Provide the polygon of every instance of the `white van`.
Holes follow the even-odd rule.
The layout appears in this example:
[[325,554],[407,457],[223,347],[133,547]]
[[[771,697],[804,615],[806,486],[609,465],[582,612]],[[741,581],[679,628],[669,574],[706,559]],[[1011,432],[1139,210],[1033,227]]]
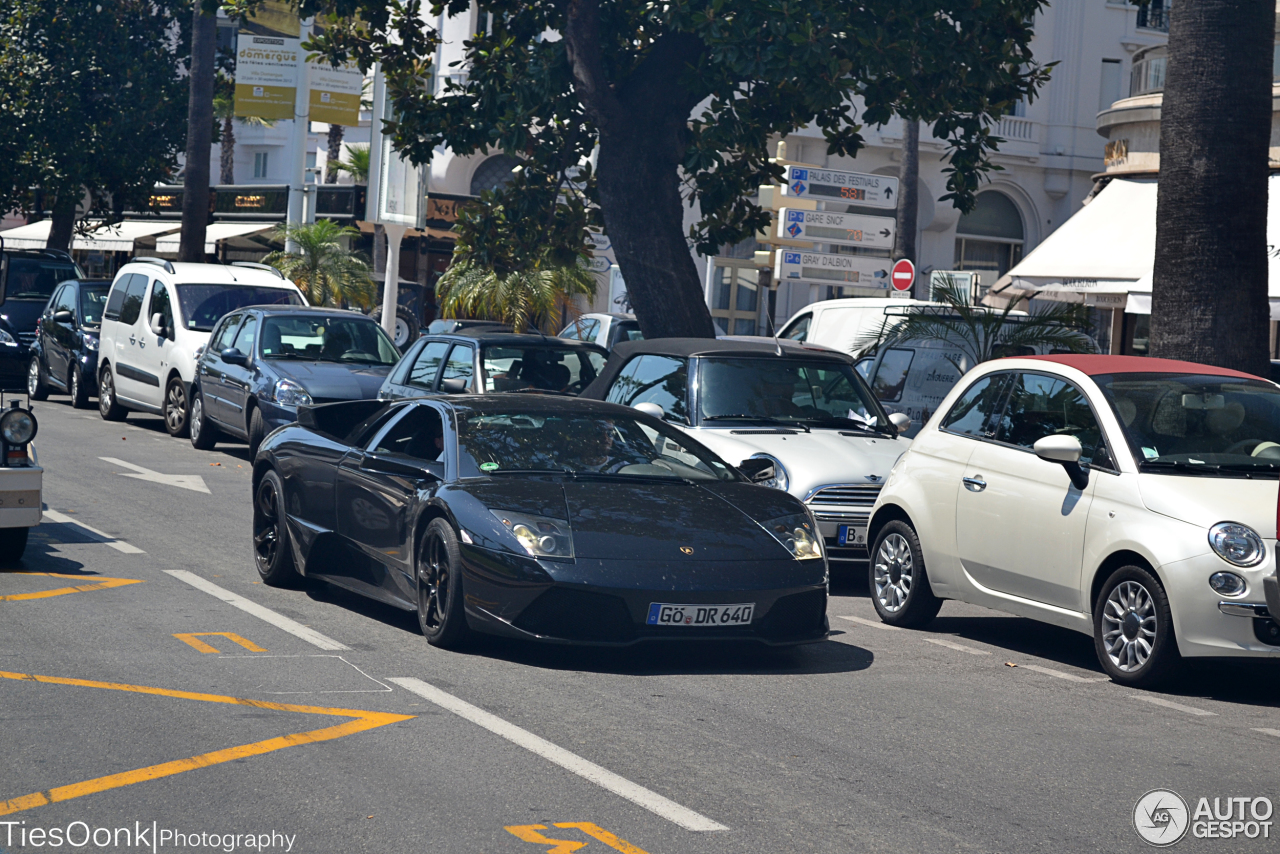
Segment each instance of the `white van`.
[[887,321],[893,323],[892,314],[885,313],[888,308],[900,313],[903,307],[940,306],[940,303],[911,299],[881,298],[845,298],[820,301],[804,307],[786,322],[779,333],[779,337],[803,342],[819,344],[851,355],[856,359],[862,354],[858,344],[865,336],[877,333]]
[[300,291],[278,271],[265,265],[234,263],[230,265],[170,262],[162,259],[140,258],[125,264],[115,276],[101,322],[98,376],[99,411],[104,420],[122,421],[130,410],[162,414],[169,434],[183,436],[188,428],[190,390],[198,351],[203,348],[219,318],[231,311],[251,305],[307,305]]

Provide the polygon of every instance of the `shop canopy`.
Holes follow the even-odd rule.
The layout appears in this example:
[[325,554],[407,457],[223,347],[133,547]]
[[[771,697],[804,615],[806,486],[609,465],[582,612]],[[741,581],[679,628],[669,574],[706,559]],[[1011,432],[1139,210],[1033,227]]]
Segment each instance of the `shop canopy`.
[[[245,238],[267,232],[276,228],[280,224],[265,222],[213,222],[206,227],[204,254],[215,254],[216,244],[225,241],[235,241],[239,238]],[[158,239],[155,248],[156,253],[162,255],[170,254],[175,255],[179,252],[181,233],[172,233]],[[263,248],[260,244],[252,248]]]
[[[1049,236],[1039,246],[994,285],[991,292],[997,296],[1011,289],[1035,294],[1039,297],[1123,309],[1128,313],[1149,315],[1155,248],[1157,182],[1113,179],[1095,198]],[[1280,246],[1280,175],[1269,177],[1268,244]],[[1280,320],[1280,258],[1270,257],[1269,286],[1272,319]]]
[[6,249],[41,249],[46,248],[52,221],[44,220],[14,228],[0,231],[0,239]]
[[[149,220],[141,221],[126,221],[110,225],[99,226],[85,234],[74,233],[71,248],[78,251],[134,252],[136,248],[135,241],[174,231],[179,228],[179,223],[172,221]],[[15,249],[41,249],[46,247],[52,222],[48,219],[0,232],[6,248]]]

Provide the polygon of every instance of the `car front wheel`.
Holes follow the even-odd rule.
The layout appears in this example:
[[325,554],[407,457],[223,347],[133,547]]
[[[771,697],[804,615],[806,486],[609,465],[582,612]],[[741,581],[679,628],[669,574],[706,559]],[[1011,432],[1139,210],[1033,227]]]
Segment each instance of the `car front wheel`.
[[903,628],[920,628],[930,622],[938,613],[943,601],[934,595],[928,582],[922,551],[914,528],[907,521],[895,520],[887,523],[880,531],[875,541],[869,568],[869,586],[873,604],[878,614],[885,623]]
[[1182,660],[1177,645],[1169,603],[1163,587],[1150,571],[1141,566],[1125,566],[1114,571],[1104,584],[1094,607],[1094,632],[1095,648],[1100,664],[1113,681],[1133,687],[1150,688],[1168,681],[1177,674]]
[[463,606],[463,592],[460,574],[461,561],[456,538],[449,524],[440,518],[429,523],[418,563],[417,582],[417,610],[421,631],[431,645],[455,650],[466,642],[470,634]]
[[33,400],[42,401],[47,399],[50,391],[42,365],[38,356],[33,356],[30,360],[27,379],[27,389],[29,397]]
[[87,389],[85,388],[80,369],[76,367],[72,367],[68,376],[68,387],[73,408],[82,409],[87,408],[89,395]]
[[276,471],[268,471],[261,480],[254,496],[253,539],[256,567],[261,578],[268,586],[283,587],[295,584],[299,577],[295,567],[285,515],[282,481]]
[[211,450],[219,439],[219,429],[208,419],[205,409],[202,392],[197,386],[192,393],[189,434],[190,440],[193,447],[199,450]]

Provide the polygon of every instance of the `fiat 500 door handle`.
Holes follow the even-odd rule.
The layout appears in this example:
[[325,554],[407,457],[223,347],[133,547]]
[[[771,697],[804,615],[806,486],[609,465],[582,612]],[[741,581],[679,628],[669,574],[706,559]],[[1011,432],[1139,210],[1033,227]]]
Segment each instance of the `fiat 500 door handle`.
[[973,492],[981,492],[986,488],[987,484],[980,475],[975,477],[964,477],[963,481],[967,489]]

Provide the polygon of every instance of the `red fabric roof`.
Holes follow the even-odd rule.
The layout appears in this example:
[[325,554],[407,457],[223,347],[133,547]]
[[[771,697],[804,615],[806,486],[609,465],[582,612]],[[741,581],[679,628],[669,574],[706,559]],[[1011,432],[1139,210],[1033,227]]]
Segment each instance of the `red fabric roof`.
[[1181,373],[1225,376],[1254,379],[1260,378],[1240,371],[1189,362],[1137,356],[1072,354],[1017,357],[1035,360],[1053,362],[1076,369],[1088,375],[1123,373]]

